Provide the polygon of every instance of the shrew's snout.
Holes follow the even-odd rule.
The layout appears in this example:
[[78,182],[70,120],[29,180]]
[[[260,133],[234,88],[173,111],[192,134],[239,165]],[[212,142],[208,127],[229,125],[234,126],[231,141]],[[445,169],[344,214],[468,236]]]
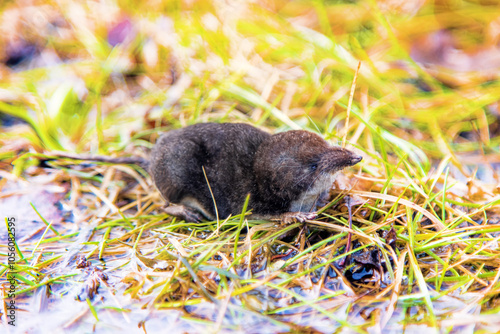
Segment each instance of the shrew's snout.
[[362,156],[356,154],[352,154],[351,158],[350,159],[350,165],[352,166],[360,162],[363,158]]

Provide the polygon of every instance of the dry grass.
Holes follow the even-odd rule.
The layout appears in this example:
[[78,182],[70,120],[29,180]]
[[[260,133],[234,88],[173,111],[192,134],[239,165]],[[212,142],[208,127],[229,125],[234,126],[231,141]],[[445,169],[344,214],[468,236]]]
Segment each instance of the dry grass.
[[[144,331],[277,333],[282,332],[415,332],[432,328],[440,332],[498,332],[500,277],[499,111],[500,91],[498,44],[500,10],[494,5],[458,1],[448,6],[415,1],[398,3],[393,1],[330,2],[270,1],[229,3],[218,1],[97,2],[65,0],[2,4],[0,49],[4,60],[0,67],[0,166],[0,210],[5,217],[16,216],[16,262],[12,271],[7,262],[8,249],[5,228],[0,231],[0,253],[4,259],[0,272],[1,294],[7,299],[7,275],[16,272],[17,327],[8,327],[2,314],[2,326],[13,332],[75,331],[88,332]],[[281,227],[277,222],[248,220],[245,214],[214,222],[190,224],[160,213],[162,201],[145,172],[130,166],[77,163],[62,159],[39,165],[39,160],[56,150],[113,155],[146,155],[159,132],[203,121],[251,123],[273,132],[296,128],[316,131],[337,145],[346,137],[348,146],[365,156],[363,162],[340,178],[318,220]],[[348,232],[352,233],[352,249],[346,267],[339,264],[344,259]],[[352,204],[353,228],[349,230],[346,202]],[[353,94],[350,89],[360,60],[361,65]],[[16,52],[25,58],[20,64],[12,65]]]

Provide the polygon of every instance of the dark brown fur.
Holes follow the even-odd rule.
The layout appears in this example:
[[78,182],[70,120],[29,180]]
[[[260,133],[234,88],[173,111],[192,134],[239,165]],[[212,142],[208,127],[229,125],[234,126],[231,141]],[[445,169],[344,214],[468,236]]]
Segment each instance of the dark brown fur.
[[191,220],[199,220],[200,214],[208,219],[221,218],[241,213],[246,196],[250,194],[249,208],[255,216],[267,218],[279,216],[291,212],[290,218],[309,219],[312,215],[301,215],[315,210],[315,204],[332,186],[335,173],[360,161],[361,157],[348,150],[331,146],[319,136],[310,132],[298,130],[271,135],[247,124],[230,124],[202,123],[169,132],[160,137],[152,152],[150,163],[150,172],[158,189],[167,202],[183,206],[182,210],[172,208],[169,212]]
[[362,157],[348,150],[330,145],[318,135],[307,131],[297,130],[271,135],[252,126],[244,124],[222,123],[201,123],[165,133],[159,138],[152,151],[149,161],[141,158],[117,158],[82,156],[67,154],[58,155],[81,160],[136,164],[148,170],[157,188],[167,202],[165,212],[189,221],[222,218],[241,213],[246,196],[250,194],[249,208],[255,217],[266,218],[280,218],[285,221],[296,220],[302,221],[314,218],[317,203],[326,196],[334,181],[336,173],[348,166],[352,166],[361,161]]

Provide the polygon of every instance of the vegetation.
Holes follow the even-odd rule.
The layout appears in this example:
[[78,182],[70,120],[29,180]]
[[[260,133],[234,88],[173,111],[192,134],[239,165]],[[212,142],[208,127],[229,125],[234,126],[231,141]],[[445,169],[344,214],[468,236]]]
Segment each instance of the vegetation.
[[[466,330],[480,333],[499,332],[500,292],[500,196],[499,192],[500,102],[500,7],[493,1],[239,1],[51,1],[3,2],[1,5],[0,63],[0,209],[3,218],[17,217],[14,271],[8,263],[8,238],[4,228],[0,229],[0,282],[6,287],[8,275],[14,273],[18,331],[46,329],[109,332],[131,328],[152,333],[169,328],[184,332],[341,332],[412,332],[427,329],[448,333]],[[338,179],[330,201],[317,220],[283,226],[277,222],[248,220],[246,213],[215,222],[187,223],[161,213],[163,202],[146,172],[133,166],[98,164],[51,158],[56,151],[126,156],[145,156],[160,132],[204,121],[250,123],[272,132],[298,128],[317,132],[335,145],[345,141],[365,159]],[[352,232],[352,250],[346,255],[347,232]],[[352,210],[352,230],[347,225]]]

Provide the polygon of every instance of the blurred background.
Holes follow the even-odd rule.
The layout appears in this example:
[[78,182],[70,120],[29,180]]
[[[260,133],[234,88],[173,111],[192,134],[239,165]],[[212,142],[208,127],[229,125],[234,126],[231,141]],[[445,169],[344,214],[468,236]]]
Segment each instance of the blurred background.
[[[0,157],[8,157],[22,151],[62,150],[107,153],[142,146],[150,146],[152,129],[166,129],[203,121],[243,121],[275,129],[304,128],[318,131],[332,139],[340,131],[348,131],[354,143],[371,150],[380,149],[364,128],[376,129],[395,146],[389,149],[399,151],[428,166],[425,155],[435,160],[450,156],[456,168],[487,161],[498,163],[499,126],[500,4],[495,0],[377,1],[371,0],[349,1],[123,1],[23,0],[2,2],[0,25],[0,119],[2,130],[0,137]],[[361,66],[352,110],[354,114],[348,129],[343,129],[350,88],[359,61]]]

